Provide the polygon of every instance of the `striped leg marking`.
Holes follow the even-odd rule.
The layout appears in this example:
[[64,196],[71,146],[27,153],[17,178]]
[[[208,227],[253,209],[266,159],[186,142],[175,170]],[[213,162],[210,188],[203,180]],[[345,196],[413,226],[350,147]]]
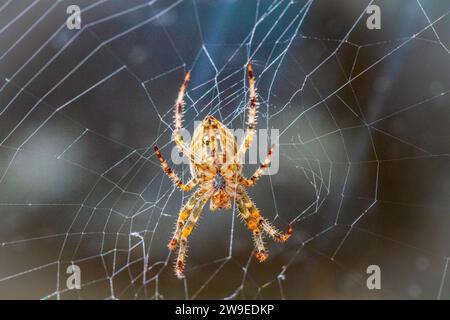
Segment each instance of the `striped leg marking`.
[[272,156],[274,151],[275,145],[272,145],[271,149],[269,151],[265,160],[255,172],[249,179],[247,179],[243,177],[239,177],[240,183],[247,187],[250,187],[254,185],[259,179],[267,168],[269,168]]
[[265,232],[275,240],[279,242],[284,242],[288,240],[292,233],[292,227],[289,226],[287,233],[282,233],[269,223],[265,218],[261,216],[259,211],[249,197],[244,191],[241,191],[236,199],[241,218],[244,220],[248,227],[253,233],[253,237],[255,245],[255,257],[261,262],[267,259],[268,255],[268,252],[265,248],[262,236],[262,232]]
[[254,136],[255,132],[256,125],[257,119],[257,112],[258,104],[254,77],[252,67],[250,62],[247,67],[248,76],[249,80],[249,97],[248,114],[247,127],[247,131],[237,154],[238,158],[237,160],[240,161],[246,152],[249,148]]
[[194,178],[190,180],[187,184],[184,184],[178,176],[170,167],[167,162],[162,155],[157,146],[154,146],[154,149],[157,156],[164,171],[177,187],[184,191],[188,191],[193,189],[198,183],[198,180]]
[[184,274],[185,262],[187,254],[187,246],[188,238],[191,233],[196,225],[200,216],[204,206],[209,198],[210,194],[207,194],[200,196],[196,203],[196,205],[188,219],[180,231],[180,246],[177,259],[175,265],[175,272],[176,276],[180,279],[184,278]]
[[168,246],[172,252],[177,246],[179,242],[181,234],[181,230],[182,230],[187,220],[191,215],[194,209],[199,203],[204,192],[202,189],[200,189],[192,195],[180,211],[172,238]]
[[185,103],[184,98],[189,80],[190,80],[190,71],[188,71],[185,76],[185,78],[181,87],[176,101],[174,111],[175,109],[174,119],[175,125],[175,129],[173,134],[174,136],[174,140],[181,153],[185,154],[190,158],[191,162],[194,162],[195,155],[193,155],[189,148],[183,140],[183,137],[181,133],[182,129],[183,111]]

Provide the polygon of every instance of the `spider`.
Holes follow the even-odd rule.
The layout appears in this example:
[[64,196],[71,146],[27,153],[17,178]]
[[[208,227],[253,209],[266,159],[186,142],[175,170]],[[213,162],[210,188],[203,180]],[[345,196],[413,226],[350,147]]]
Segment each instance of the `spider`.
[[183,183],[176,173],[170,168],[157,146],[153,147],[164,171],[177,187],[184,191],[192,190],[195,186],[199,186],[180,211],[175,227],[175,230],[168,246],[171,251],[175,250],[179,246],[178,256],[175,265],[175,274],[180,279],[184,278],[184,272],[188,238],[195,226],[207,201],[211,198],[210,207],[211,211],[231,208],[231,200],[236,203],[240,217],[246,224],[253,235],[254,247],[254,254],[259,262],[266,261],[268,254],[263,239],[264,232],[277,241],[284,242],[290,237],[292,230],[290,224],[287,233],[282,233],[270,224],[268,220],[261,216],[260,212],[250,198],[245,189],[254,185],[263,173],[265,169],[269,167],[274,148],[273,144],[264,161],[249,180],[242,175],[242,159],[252,142],[255,132],[258,104],[254,78],[251,63],[247,67],[249,82],[249,96],[247,129],[242,144],[238,147],[237,139],[226,126],[211,115],[206,116],[199,126],[195,129],[190,147],[186,145],[181,134],[184,97],[191,72],[187,72],[175,105],[175,129],[173,133],[173,138],[180,152],[188,156],[192,178],[188,183]]

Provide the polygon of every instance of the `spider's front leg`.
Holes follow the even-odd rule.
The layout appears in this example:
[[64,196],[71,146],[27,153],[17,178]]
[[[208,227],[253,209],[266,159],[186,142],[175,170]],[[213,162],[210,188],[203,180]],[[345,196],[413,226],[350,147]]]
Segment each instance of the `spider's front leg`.
[[252,66],[249,62],[247,69],[249,81],[249,101],[248,110],[247,129],[246,133],[237,154],[237,160],[241,161],[246,152],[249,148],[254,136],[255,132],[257,116],[257,110],[258,104],[255,83]]
[[175,113],[174,115],[175,129],[173,133],[174,140],[181,153],[186,154],[193,163],[195,156],[191,151],[184,141],[183,139],[182,132],[183,110],[185,103],[184,98],[189,80],[190,80],[190,71],[188,71],[185,76],[185,78],[181,86],[175,105]]

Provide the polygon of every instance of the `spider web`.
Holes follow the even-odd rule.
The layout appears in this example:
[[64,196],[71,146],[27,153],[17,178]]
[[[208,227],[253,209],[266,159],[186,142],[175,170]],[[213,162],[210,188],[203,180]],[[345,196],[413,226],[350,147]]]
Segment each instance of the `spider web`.
[[[388,298],[450,298],[450,284],[448,275],[449,249],[450,166],[449,162],[450,4],[443,1],[230,1],[173,0],[5,1],[0,2],[0,261],[0,298],[82,299],[213,299]],[[245,65],[250,60],[254,66],[260,102],[258,128],[279,130],[279,172],[262,178],[249,192],[264,216],[281,229],[292,223],[295,235],[285,244],[266,242],[271,255],[263,265],[253,259],[251,235],[231,210],[211,213],[207,207],[190,239],[186,278],[180,281],[173,274],[173,257],[166,248],[178,212],[189,195],[176,189],[164,174],[150,147],[157,143],[168,160],[175,145],[171,140],[174,101],[185,72],[192,69],[192,79],[187,93],[184,126],[193,133],[194,123],[211,113],[232,129],[245,128],[247,93]],[[81,30],[66,29],[66,8],[74,3],[82,8]],[[381,8],[381,30],[368,30],[366,8],[373,3]],[[368,290],[366,283],[368,265],[380,266],[382,290]],[[81,290],[67,289],[67,268],[74,263],[81,268]],[[172,165],[186,181],[190,177],[187,165]],[[247,165],[244,172],[250,175],[257,165]]]

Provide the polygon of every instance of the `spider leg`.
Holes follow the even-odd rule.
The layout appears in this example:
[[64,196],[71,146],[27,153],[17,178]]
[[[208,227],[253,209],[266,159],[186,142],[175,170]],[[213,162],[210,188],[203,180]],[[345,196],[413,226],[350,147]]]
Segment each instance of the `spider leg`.
[[262,236],[262,230],[259,222],[261,218],[259,212],[251,201],[249,203],[243,196],[239,195],[236,200],[238,207],[240,216],[244,221],[247,225],[250,231],[252,231],[254,244],[255,248],[255,256],[260,263],[266,260],[268,256],[268,251],[265,247],[264,242]]
[[249,100],[248,111],[247,130],[237,155],[237,160],[241,160],[245,153],[249,148],[254,136],[256,126],[257,114],[257,110],[258,104],[256,91],[255,84],[252,67],[250,62],[247,67],[248,74],[249,80]]
[[193,189],[198,183],[199,181],[195,178],[191,179],[188,183],[184,184],[178,176],[170,167],[167,162],[162,155],[157,146],[154,146],[154,149],[164,171],[177,187],[184,191],[188,191]]
[[239,182],[243,185],[247,187],[251,187],[252,186],[257,182],[265,170],[270,166],[271,158],[272,157],[275,146],[276,145],[272,145],[266,157],[266,158],[260,166],[250,178],[248,179],[244,178],[241,174],[238,178]]
[[169,243],[168,247],[172,252],[176,248],[179,242],[181,234],[181,231],[187,220],[191,215],[193,210],[198,204],[201,199],[201,197],[205,192],[202,188],[193,194],[186,203],[180,211],[178,217],[175,227],[175,230],[171,239]]
[[271,223],[266,220],[268,219],[263,218],[262,223],[262,227],[264,231],[268,234],[275,240],[279,242],[284,242],[288,240],[292,234],[292,227],[290,224],[286,233],[283,233],[274,227]]
[[173,133],[175,142],[181,153],[185,154],[190,158],[191,162],[194,162],[195,155],[193,155],[189,148],[184,141],[181,133],[182,129],[183,112],[183,108],[185,104],[184,98],[185,92],[186,94],[187,85],[190,79],[190,71],[188,71],[182,84],[175,104],[175,116],[174,114],[175,129]]
[[184,225],[180,232],[180,245],[177,259],[175,265],[175,272],[176,276],[180,279],[184,278],[184,274],[185,262],[187,254],[187,246],[188,238],[191,233],[196,225],[203,209],[203,208],[207,201],[211,193],[208,193],[201,196],[198,200],[195,208],[192,212],[187,221]]
[[268,257],[268,251],[265,247],[263,240],[261,231],[257,230],[253,232],[253,237],[254,245],[256,250],[255,252],[255,256],[259,262],[264,262]]
[[[283,233],[278,230],[268,222],[265,218],[260,215],[260,212],[244,190],[241,190],[238,194],[237,201],[238,207],[241,215],[247,224],[248,228],[253,231],[255,244],[257,245],[255,255],[259,261],[264,261],[267,257],[267,252],[263,251],[264,247],[261,238],[261,240],[257,238],[259,233],[263,230],[265,232],[275,240],[279,242],[284,242],[288,240],[292,233],[292,228],[290,225],[287,232]],[[255,235],[255,231],[259,232]]]

